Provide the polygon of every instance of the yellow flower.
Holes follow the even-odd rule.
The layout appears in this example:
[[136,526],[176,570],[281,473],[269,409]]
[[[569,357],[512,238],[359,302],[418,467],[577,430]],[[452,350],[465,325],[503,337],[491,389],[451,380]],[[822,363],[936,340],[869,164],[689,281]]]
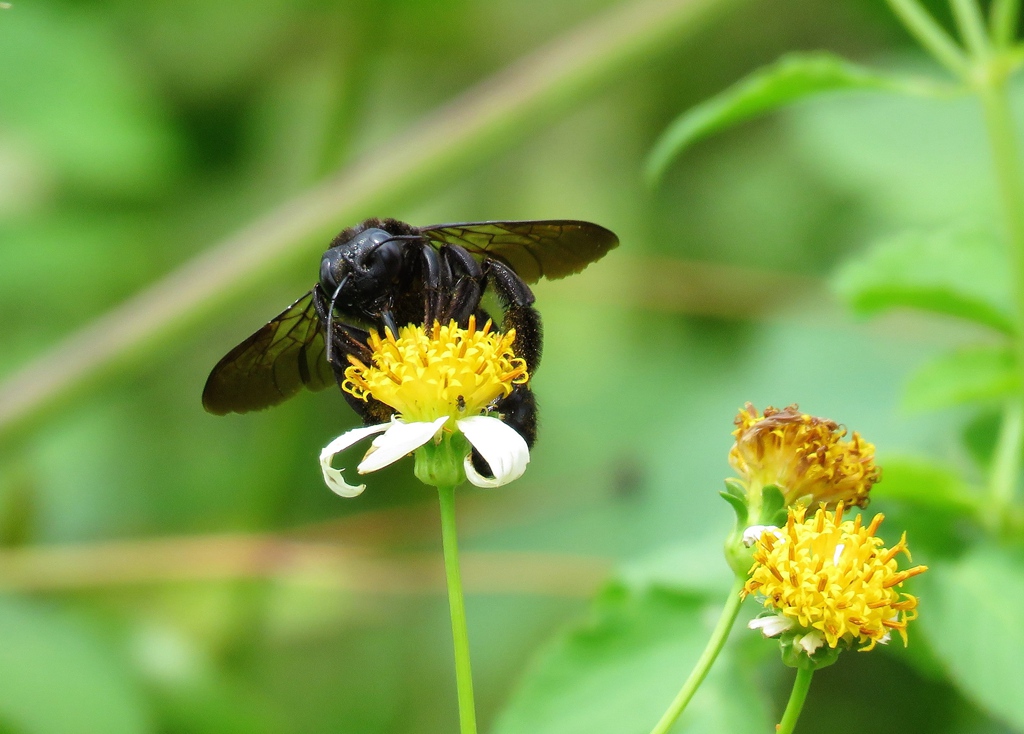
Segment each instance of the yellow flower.
[[445,326],[435,322],[429,333],[424,327],[412,325],[401,327],[397,339],[389,330],[385,339],[371,331],[369,346],[374,353],[370,367],[353,357],[349,358],[352,365],[346,369],[342,389],[363,401],[369,396],[392,407],[405,421],[432,421],[442,416],[460,418],[481,413],[496,399],[510,394],[514,385],[526,383],[529,378],[524,360],[513,355],[512,348],[515,338],[515,329],[505,333],[492,332],[489,320],[480,331],[476,327],[475,317],[470,316],[468,329],[461,329],[454,320]]
[[748,497],[760,497],[761,489],[770,485],[777,486],[783,494],[786,506],[800,502],[811,507],[820,504],[832,506],[839,502],[862,507],[867,506],[869,489],[880,479],[881,472],[874,462],[875,446],[865,441],[855,432],[849,440],[844,440],[847,431],[833,421],[800,413],[796,404],[781,410],[769,407],[760,416],[752,404],[748,403],[735,420],[736,429],[733,433],[736,442],[729,455],[730,463],[747,485]]
[[326,483],[336,493],[349,497],[362,493],[366,486],[346,484],[340,471],[331,466],[334,456],[366,436],[379,434],[356,469],[361,474],[381,469],[432,441],[436,444],[459,433],[487,461],[494,478],[476,473],[469,456],[469,446],[464,444],[462,460],[466,478],[479,487],[500,486],[522,476],[529,459],[529,450],[521,434],[489,413],[497,400],[510,394],[514,387],[530,380],[524,361],[513,354],[514,330],[504,333],[492,331],[490,320],[479,330],[472,315],[465,330],[452,321],[444,326],[436,322],[430,328],[413,324],[400,328],[397,337],[388,330],[384,338],[372,331],[368,345],[373,352],[369,366],[352,356],[341,389],[364,401],[372,397],[397,411],[390,423],[354,429],[332,441],[321,453],[320,462]]
[[896,557],[901,552],[909,556],[905,536],[891,549],[884,548],[882,540],[874,535],[884,517],[878,513],[867,527],[862,527],[860,514],[854,520],[842,521],[843,506],[841,502],[834,513],[820,508],[811,519],[806,520],[803,506],[791,508],[785,529],[766,528],[759,538],[743,595],[757,594],[766,609],[775,613],[753,620],[749,625],[770,637],[790,631],[795,643],[810,655],[821,646],[869,650],[879,643],[887,643],[893,630],[898,632],[906,645],[906,624],[916,617],[917,598],[897,590],[906,579],[924,572],[928,567],[918,566],[902,571],[898,569]]

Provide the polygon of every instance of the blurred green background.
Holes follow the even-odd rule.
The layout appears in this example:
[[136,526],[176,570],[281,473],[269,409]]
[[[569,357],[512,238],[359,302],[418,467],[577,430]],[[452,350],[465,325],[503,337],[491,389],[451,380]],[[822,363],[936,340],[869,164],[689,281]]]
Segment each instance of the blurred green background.
[[[336,231],[367,216],[393,216],[416,224],[487,219],[580,218],[617,232],[622,247],[579,276],[535,288],[546,327],[545,358],[533,382],[541,407],[541,435],[525,478],[501,490],[460,489],[458,504],[480,721],[485,732],[647,732],[683,681],[713,622],[730,577],[719,550],[733,516],[716,495],[727,475],[733,416],[743,403],[789,405],[842,422],[878,446],[881,464],[909,455],[937,457],[976,477],[993,419],[975,408],[913,413],[900,399],[909,374],[938,352],[979,339],[975,326],[907,312],[868,322],[851,317],[827,287],[836,266],[880,237],[917,226],[995,226],[998,214],[979,111],[970,99],[927,101],[864,93],[824,96],[702,142],[679,159],[656,190],[643,185],[643,163],[658,135],[677,114],[787,51],[826,49],[887,68],[926,69],[925,62],[879,0],[708,1],[659,40],[594,70],[588,82],[558,88],[544,107],[461,148],[458,102],[447,145],[454,159],[392,197],[386,210],[367,206],[331,223]],[[204,414],[198,397],[216,359],[313,284],[327,236],[301,236],[263,273],[221,272],[224,296],[199,304],[174,328],[142,325],[145,341],[0,429],[0,731],[5,734],[422,733],[456,730],[455,691],[435,496],[412,479],[408,461],[370,478],[364,496],[344,501],[324,488],[316,461],[321,446],[357,422],[338,393],[304,394],[266,413],[221,418]],[[380,160],[395,139],[470,88],[547,46],[571,41],[598,57],[615,43],[592,29],[607,13],[653,13],[601,0],[541,2],[258,0],[17,0],[0,17],[0,391],[8,401],[32,387],[40,354],[57,377],[90,346],[61,340],[328,176]],[[911,647],[848,655],[816,678],[800,732],[1024,732],[1024,714],[992,703],[959,678],[921,622],[911,626]],[[784,703],[790,677],[772,645],[738,626],[735,644],[678,731],[766,732]],[[886,511],[889,539],[908,526],[916,562],[932,563],[956,551],[958,522],[887,501],[884,480],[872,508]],[[376,182],[386,193],[394,168]]]

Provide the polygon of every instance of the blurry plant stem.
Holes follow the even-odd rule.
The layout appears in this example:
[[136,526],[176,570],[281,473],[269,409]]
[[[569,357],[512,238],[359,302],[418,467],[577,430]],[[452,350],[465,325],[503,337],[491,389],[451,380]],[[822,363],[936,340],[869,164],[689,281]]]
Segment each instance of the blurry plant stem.
[[746,578],[738,575],[731,589],[725,606],[704,651],[681,689],[650,734],[664,734],[669,731],[682,713],[705,678],[722,649],[734,624],[742,603],[741,594]]
[[989,41],[983,16],[980,9],[975,0],[951,0],[950,2],[956,22],[962,37],[971,55],[977,58],[987,58],[990,52]]
[[461,734],[476,734],[477,730],[468,636],[465,609],[459,565],[454,500],[455,486],[438,487],[440,507],[443,549],[453,636],[455,665]]
[[993,0],[990,10],[990,27],[993,40],[997,48],[1007,48],[1012,44],[1019,19],[1020,9],[1020,0]]
[[804,705],[813,675],[813,669],[798,668],[792,691],[780,724],[776,727],[776,734],[792,734]]
[[[1016,313],[1016,331],[1014,339],[1020,385],[1016,402],[1005,408],[989,483],[989,499],[992,524],[995,530],[1005,531],[1020,471],[1023,431],[1021,425],[1024,408],[1024,179],[1021,174],[1018,145],[1008,92],[1009,64],[986,44],[972,51],[975,69],[968,78],[982,104],[1008,237]],[[974,33],[973,26],[980,21],[980,11],[973,0],[953,0],[958,5],[970,3],[974,10],[956,14],[966,38]]]
[[916,0],[887,0],[892,11],[920,44],[942,64],[959,77],[965,76],[969,69],[969,62],[963,51],[952,38]]

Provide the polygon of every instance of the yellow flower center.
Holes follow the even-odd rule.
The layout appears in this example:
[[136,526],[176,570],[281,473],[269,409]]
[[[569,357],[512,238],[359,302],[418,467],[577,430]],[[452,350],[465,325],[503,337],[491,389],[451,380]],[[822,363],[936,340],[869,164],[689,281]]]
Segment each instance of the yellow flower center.
[[801,505],[790,511],[786,528],[766,530],[759,540],[754,555],[755,560],[744,588],[743,595],[756,593],[764,596],[764,606],[792,619],[804,632],[818,631],[832,649],[840,644],[859,649],[871,649],[892,631],[898,632],[906,645],[906,625],[916,617],[917,598],[896,590],[907,579],[928,570],[925,565],[898,571],[896,557],[901,551],[909,557],[905,534],[892,549],[884,549],[882,539],[873,536],[884,517],[878,513],[867,528],[862,527],[860,514],[852,521],[841,521],[843,506],[841,502],[834,513],[820,508],[812,518],[805,521],[805,510]]
[[854,432],[850,440],[843,440],[847,431],[833,421],[800,413],[796,404],[781,410],[768,407],[761,416],[748,402],[736,419],[735,444],[730,453],[729,462],[745,480],[752,491],[758,492],[766,485],[776,485],[782,491],[788,506],[799,501],[812,506],[822,503],[831,506],[841,501],[862,507],[866,506],[870,489],[882,476],[874,461],[875,448]]
[[385,339],[372,331],[368,344],[373,353],[370,366],[351,356],[342,389],[364,401],[371,397],[392,407],[407,421],[432,421],[444,416],[459,418],[480,414],[496,399],[510,394],[514,385],[526,383],[529,377],[524,360],[514,356],[512,349],[516,331],[501,333],[492,331],[490,320],[478,331],[475,319],[471,315],[467,329],[460,328],[454,320],[445,326],[435,322],[431,328],[415,325],[402,326],[397,337],[387,330]]

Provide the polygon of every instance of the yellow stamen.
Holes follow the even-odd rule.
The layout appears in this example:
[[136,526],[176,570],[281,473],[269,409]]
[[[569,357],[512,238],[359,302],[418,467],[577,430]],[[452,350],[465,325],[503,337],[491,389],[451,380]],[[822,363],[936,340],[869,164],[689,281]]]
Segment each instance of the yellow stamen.
[[462,418],[483,413],[494,400],[509,395],[514,386],[528,382],[529,376],[524,360],[515,356],[511,348],[515,338],[515,330],[504,333],[492,332],[490,320],[478,331],[475,317],[470,316],[467,329],[462,329],[453,321],[444,325],[437,322],[427,328],[415,325],[400,327],[397,337],[388,330],[383,338],[373,330],[367,343],[373,353],[370,366],[353,357],[349,357],[350,365],[345,371],[342,389],[361,400],[373,398],[390,406],[406,421],[432,421],[443,416]]
[[917,598],[896,590],[904,581],[925,571],[928,567],[920,566],[900,571],[895,557],[905,549],[905,540],[888,550],[874,533],[881,521],[878,514],[865,529],[858,519],[843,522],[840,507],[834,513],[820,508],[812,518],[805,519],[805,508],[798,506],[790,510],[786,534],[779,537],[769,530],[762,534],[754,553],[754,561],[743,595],[757,593],[764,597],[764,606],[792,619],[804,634],[816,630],[822,633],[830,647],[842,646],[865,650],[886,639],[887,630],[897,630],[906,643],[905,625],[916,617]]

